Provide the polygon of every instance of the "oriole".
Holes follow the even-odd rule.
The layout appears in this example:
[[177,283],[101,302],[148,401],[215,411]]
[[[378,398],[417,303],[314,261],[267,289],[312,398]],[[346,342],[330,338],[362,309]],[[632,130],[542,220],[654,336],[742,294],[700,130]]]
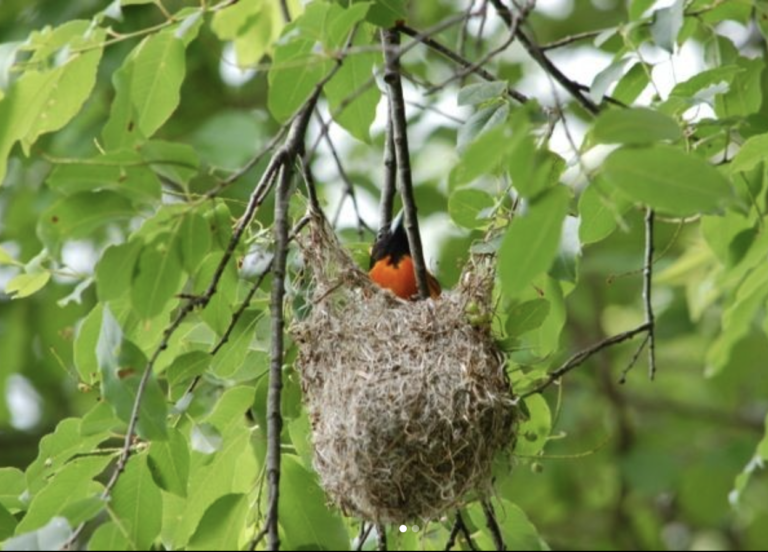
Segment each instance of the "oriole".
[[[391,230],[380,234],[372,247],[369,271],[370,278],[381,287],[391,291],[400,298],[413,300],[418,298],[418,286],[415,271],[415,267],[411,255],[408,239],[403,223],[402,211],[392,224]],[[427,280],[430,296],[436,299],[441,293],[440,285],[434,276],[427,271]]]

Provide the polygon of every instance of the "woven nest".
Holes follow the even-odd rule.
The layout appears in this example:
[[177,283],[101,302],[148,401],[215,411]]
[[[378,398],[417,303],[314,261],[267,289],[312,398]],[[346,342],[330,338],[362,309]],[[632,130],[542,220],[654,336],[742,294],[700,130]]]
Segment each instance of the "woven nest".
[[491,492],[491,466],[498,452],[511,452],[515,439],[517,412],[501,354],[495,345],[488,327],[468,324],[467,305],[490,312],[490,291],[494,277],[490,262],[476,262],[463,276],[458,291],[446,292],[437,300],[406,302],[377,287],[352,261],[323,223],[314,222],[309,236],[301,243],[305,261],[314,276],[314,293],[310,311],[290,329],[299,349],[297,364],[312,425],[315,467],[330,498],[346,513],[379,523],[399,523],[416,519],[433,520],[470,497],[485,496]]

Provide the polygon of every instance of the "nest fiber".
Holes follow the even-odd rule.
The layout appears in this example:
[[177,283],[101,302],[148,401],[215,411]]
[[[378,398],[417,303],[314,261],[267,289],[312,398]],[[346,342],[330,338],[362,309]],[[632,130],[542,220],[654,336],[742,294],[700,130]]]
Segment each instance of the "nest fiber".
[[303,242],[304,258],[314,277],[314,292],[310,311],[291,328],[299,349],[297,364],[312,425],[315,467],[330,498],[346,513],[380,523],[398,523],[418,519],[435,519],[467,498],[487,495],[491,489],[491,465],[498,452],[511,451],[515,436],[516,406],[504,368],[503,358],[494,344],[488,325],[470,325],[466,308],[488,311],[493,274],[488,263],[485,271],[480,264],[466,272],[457,291],[443,294],[438,300],[406,302],[375,286],[356,266],[323,223],[315,222],[308,238]]

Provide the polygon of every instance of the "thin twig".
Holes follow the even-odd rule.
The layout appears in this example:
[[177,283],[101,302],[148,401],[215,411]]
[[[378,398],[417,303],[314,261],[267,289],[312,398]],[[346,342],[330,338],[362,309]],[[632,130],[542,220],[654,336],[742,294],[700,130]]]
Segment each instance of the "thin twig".
[[580,41],[594,39],[606,30],[596,30],[594,31],[589,31],[573,34],[540,46],[540,49],[545,52],[551,50],[567,46]]
[[356,548],[357,552],[362,550],[374,526],[374,523],[369,523],[361,522],[360,531],[358,537],[358,544]]
[[388,103],[388,113],[385,139],[384,160],[384,175],[383,184],[380,201],[379,218],[379,237],[387,235],[390,231],[393,215],[393,209],[396,191],[397,177],[397,164],[394,140],[393,117],[391,108],[391,104]]
[[[476,66],[475,64],[437,40],[428,36],[425,36],[406,24],[400,24],[397,28],[400,32],[410,37],[414,38],[414,43],[419,42],[450,60],[456,63],[466,69],[472,68],[471,72],[483,79],[489,82],[496,82],[500,79],[481,66]],[[515,90],[508,87],[507,93],[511,98],[521,103],[526,103],[530,98]]]
[[501,530],[498,524],[493,507],[490,500],[482,500],[482,507],[486,518],[487,526],[491,533],[497,550],[500,551],[505,551],[506,547]]
[[590,114],[595,115],[601,110],[594,102],[584,94],[577,83],[568,77],[557,68],[536,43],[519,27],[515,28],[515,19],[509,8],[503,4],[502,0],[490,0],[498,14],[509,28],[513,29],[517,38],[532,58],[562,86],[566,89],[577,102]]
[[514,15],[508,38],[498,47],[492,50],[477,61],[463,68],[447,79],[440,83],[428,89],[425,94],[430,95],[444,88],[451,83],[464,77],[474,72],[479,68],[484,66],[497,55],[505,51],[515,39],[517,30],[526,19],[530,10],[534,5],[526,3],[526,7],[518,14]]
[[626,384],[628,374],[633,368],[637,362],[641,354],[645,348],[648,343],[650,337],[650,333],[647,333],[645,337],[634,354],[629,363],[623,371],[619,380],[619,384],[623,385]]
[[255,549],[265,537],[267,532],[265,526],[257,533],[251,541],[249,545],[248,550],[253,551],[257,550]]
[[654,244],[654,211],[649,208],[646,213],[645,222],[645,264],[643,273],[644,277],[644,283],[643,294],[645,309],[646,324],[648,325],[648,350],[649,376],[651,380],[655,380],[656,370],[655,339],[655,318],[652,303],[652,288],[653,266]]
[[536,394],[540,393],[554,383],[558,381],[565,375],[582,364],[594,355],[607,348],[633,338],[637,335],[648,331],[649,327],[649,323],[645,323],[635,328],[615,335],[602,340],[596,344],[575,354],[571,357],[561,366],[557,369],[549,373],[545,381],[532,390],[520,395],[524,399]]
[[417,209],[413,192],[413,187],[407,131],[407,123],[399,60],[392,53],[394,48],[399,47],[400,33],[396,30],[382,30],[382,40],[385,46],[385,74],[384,79],[387,84],[394,143],[395,157],[397,164],[401,195],[403,202],[405,218],[405,227],[408,237],[411,257],[413,261],[420,298],[427,299],[430,295],[417,216]]
[[290,23],[291,21],[291,17],[289,8],[288,4],[288,0],[280,0],[280,6],[282,15],[285,22],[286,23]]
[[321,127],[321,133],[330,151],[336,165],[338,173],[341,178],[345,188],[343,197],[335,214],[332,223],[334,227],[336,227],[345,198],[348,197],[352,203],[356,215],[358,230],[361,240],[364,235],[364,231],[371,230],[362,217],[360,211],[354,186],[351,180],[343,166],[342,162],[334,143],[330,136],[329,128],[318,111],[315,114],[317,120]]
[[273,281],[270,311],[272,320],[271,337],[271,355],[269,389],[267,403],[267,428],[268,438],[266,459],[268,488],[268,506],[266,524],[268,546],[270,550],[279,550],[278,515],[280,468],[281,457],[280,444],[282,425],[281,407],[282,379],[282,369],[284,354],[284,318],[283,305],[285,294],[285,285],[288,243],[288,208],[293,172],[292,163],[284,163],[276,195],[274,228],[276,245],[275,255],[273,259]]
[[470,550],[474,551],[477,550],[476,546],[472,540],[468,529],[464,521],[460,510],[457,510],[454,524],[445,547],[446,552],[450,551],[455,545],[459,534],[463,535]]
[[377,550],[380,552],[386,552],[388,548],[387,543],[386,530],[384,524],[376,524],[377,536]]

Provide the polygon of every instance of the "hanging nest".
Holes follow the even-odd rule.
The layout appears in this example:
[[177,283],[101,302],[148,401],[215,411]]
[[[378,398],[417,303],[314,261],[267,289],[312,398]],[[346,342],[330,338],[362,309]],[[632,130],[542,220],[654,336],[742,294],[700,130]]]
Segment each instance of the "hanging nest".
[[379,523],[400,523],[416,519],[433,520],[469,497],[487,496],[491,491],[491,466],[498,452],[511,452],[516,436],[517,407],[504,368],[504,359],[491,337],[489,324],[473,325],[468,322],[467,309],[490,313],[493,272],[489,259],[476,261],[465,272],[456,291],[446,292],[437,300],[406,302],[377,287],[354,263],[323,222],[313,221],[310,233],[301,243],[305,262],[315,281],[310,311],[290,329],[300,351],[295,365],[301,374],[304,397],[312,423],[315,467],[330,498],[346,513]]

